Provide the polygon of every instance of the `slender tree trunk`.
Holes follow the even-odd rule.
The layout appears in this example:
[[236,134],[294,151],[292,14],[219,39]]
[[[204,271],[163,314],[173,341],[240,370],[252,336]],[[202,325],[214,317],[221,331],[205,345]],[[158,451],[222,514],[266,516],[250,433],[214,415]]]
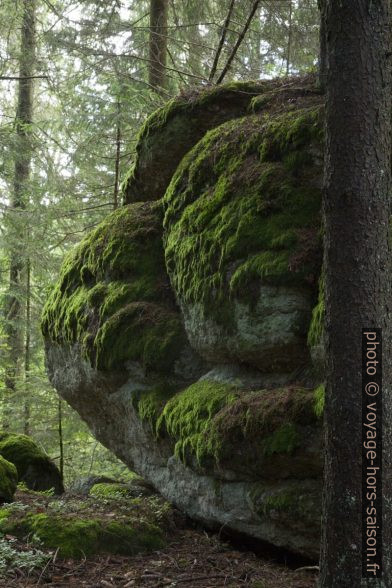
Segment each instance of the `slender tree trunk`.
[[292,43],[292,25],[293,9],[293,5],[292,0],[290,0],[289,3],[289,18],[288,39],[287,45],[286,66],[286,75],[288,76],[290,72],[291,55]]
[[24,410],[24,433],[29,436],[31,432],[30,428],[31,412],[30,367],[30,361],[31,327],[31,266],[30,259],[28,259],[26,265],[26,325],[25,348],[25,387]]
[[326,36],[325,30],[326,24],[325,10],[326,6],[326,0],[318,0],[318,5],[320,13],[319,45],[319,84],[322,89],[325,89],[327,72],[327,59]]
[[64,448],[63,429],[63,425],[62,404],[62,400],[63,399],[59,398],[58,403],[58,422],[59,444],[59,451],[60,455],[59,468],[62,480],[64,476]]
[[167,29],[168,7],[168,0],[151,0],[150,7],[150,34],[149,57],[150,61],[149,72],[149,84],[158,92],[166,87],[166,71],[167,49]]
[[[391,349],[391,261],[389,220],[390,216],[391,172],[391,94],[390,31],[391,13],[389,0],[357,0],[354,8],[352,0],[327,0],[325,16],[328,60],[326,125],[325,194],[324,202],[325,222],[326,323],[328,362],[325,413],[325,434],[326,450],[320,585],[324,588],[350,588],[364,586],[392,586],[391,559],[392,508],[391,465],[392,444]],[[377,546],[383,557],[383,579],[362,580],[362,557],[366,559],[366,549],[362,550],[362,540],[368,538],[362,528],[363,508],[371,508],[370,497],[363,501],[362,470],[369,463],[363,459],[363,434],[370,429],[362,424],[368,419],[362,411],[378,399],[362,390],[361,365],[362,356],[361,341],[363,328],[372,331],[377,327],[383,330],[383,378],[382,407],[383,438],[378,431],[377,452],[382,458],[382,488],[377,486],[378,497],[383,497],[382,508],[371,514],[376,516],[376,525],[383,525],[383,551],[377,534]],[[381,422],[381,405],[368,422],[376,418]],[[369,511],[364,516],[367,525]]]
[[[31,137],[31,129],[33,109],[33,79],[35,68],[35,51],[36,39],[35,22],[36,0],[24,0],[20,50],[17,108],[15,124],[16,132],[16,142],[14,160],[14,184],[10,207],[12,212],[23,210],[27,204],[32,152]],[[15,235],[10,235],[10,285],[6,303],[6,332],[9,355],[5,381],[7,393],[6,409],[4,413],[4,426],[8,429],[12,410],[9,402],[10,398],[17,388],[17,384],[21,377],[24,355],[24,340],[23,333],[24,305],[23,300],[24,296],[23,275],[26,266],[23,249]],[[13,228],[18,224],[17,214],[13,216]]]
[[115,169],[114,195],[114,201],[113,206],[114,210],[118,208],[119,204],[119,172],[120,168],[121,146],[121,126],[120,122],[121,104],[118,99],[117,106],[117,111],[116,134],[116,146]]

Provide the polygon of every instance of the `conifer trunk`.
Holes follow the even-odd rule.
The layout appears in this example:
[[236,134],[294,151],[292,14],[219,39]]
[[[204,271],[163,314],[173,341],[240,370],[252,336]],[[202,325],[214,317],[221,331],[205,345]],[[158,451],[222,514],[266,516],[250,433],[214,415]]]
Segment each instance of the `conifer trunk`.
[[150,62],[149,71],[149,85],[159,93],[160,89],[164,89],[166,85],[167,40],[168,0],[151,0],[150,7],[150,32],[149,55]]
[[[326,452],[320,587],[325,588],[350,588],[362,586],[392,586],[391,557],[392,508],[391,465],[392,444],[391,433],[392,412],[391,383],[391,257],[389,228],[391,189],[391,11],[389,0],[358,0],[354,6],[352,0],[327,0],[324,23],[327,42],[327,84],[325,182],[324,212],[325,216],[326,327],[328,362],[325,413],[325,434]],[[383,522],[383,580],[374,578],[372,584],[362,581],[362,442],[363,428],[362,401],[365,396],[362,390],[362,329],[382,328],[383,342],[383,390],[382,394],[383,428],[383,468],[382,491],[382,515],[378,512],[377,524]]]
[[[25,208],[29,198],[28,191],[32,155],[31,130],[33,111],[33,78],[35,69],[36,29],[36,0],[24,0],[20,47],[18,91],[15,125],[16,138],[14,156],[14,180],[13,191],[11,195],[10,212],[12,216],[12,226],[14,231],[18,233],[18,223],[21,219],[17,215]],[[6,302],[6,332],[8,352],[8,359],[6,373],[6,408],[4,416],[4,426],[8,428],[11,415],[10,398],[15,391],[22,376],[24,357],[24,297],[25,293],[24,282],[24,276],[26,265],[23,248],[20,243],[19,235],[11,235],[10,241],[11,245],[9,263],[10,267],[9,290]]]

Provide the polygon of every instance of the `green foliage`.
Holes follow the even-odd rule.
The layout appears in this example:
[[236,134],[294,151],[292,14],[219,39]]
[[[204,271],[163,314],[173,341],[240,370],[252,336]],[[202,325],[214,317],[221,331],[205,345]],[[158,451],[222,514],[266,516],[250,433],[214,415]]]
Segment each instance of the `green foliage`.
[[[4,538],[0,536],[0,577],[4,578],[9,573],[13,572],[15,569],[22,570],[28,574],[32,572],[33,570],[43,568],[51,557],[51,555],[45,553],[38,549],[29,549],[21,551],[17,547],[17,540],[14,538]],[[0,514],[0,523],[1,521],[1,512]]]
[[6,460],[1,454],[0,457],[0,502],[3,501],[9,502],[12,501],[17,486],[18,478],[18,474],[15,465]]
[[190,456],[195,456],[200,463],[203,459],[208,450],[205,444],[205,435],[209,428],[213,417],[225,406],[235,401],[236,397],[235,387],[210,380],[201,380],[176,395],[167,402],[157,422],[157,430],[160,435],[165,431],[176,441],[175,448],[175,454],[185,463]]
[[321,133],[320,106],[313,106],[274,116],[248,117],[227,123],[208,133],[182,161],[165,195],[165,247],[166,263],[172,284],[179,298],[189,303],[201,302],[221,313],[229,296],[251,296],[257,282],[307,285],[319,271],[320,245],[318,237],[320,221],[321,192],[318,186],[322,171],[313,160],[313,151],[321,148]]
[[86,358],[100,370],[114,370],[123,366],[126,361],[138,359],[146,369],[170,372],[178,351],[185,339],[185,334],[173,300],[168,291],[163,255],[161,236],[161,205],[144,203],[124,207],[111,215],[96,229],[84,239],[74,252],[69,255],[63,265],[59,280],[55,286],[44,309],[42,323],[43,336],[60,343],[79,343]]

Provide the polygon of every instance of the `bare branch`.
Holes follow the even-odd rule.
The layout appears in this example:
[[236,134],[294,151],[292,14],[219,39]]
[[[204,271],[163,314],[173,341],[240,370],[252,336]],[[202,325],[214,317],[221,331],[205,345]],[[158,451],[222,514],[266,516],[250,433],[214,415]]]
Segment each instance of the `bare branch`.
[[211,82],[216,72],[217,67],[219,59],[225,40],[227,32],[235,2],[235,0],[231,0],[228,12],[223,27],[222,32],[217,50],[214,59],[213,63],[209,77],[209,81]]
[[253,6],[246,22],[239,36],[235,45],[234,46],[225,66],[222,71],[217,81],[217,84],[220,84],[223,80],[228,71],[235,56],[249,28],[252,20],[260,3],[260,0],[255,0]]

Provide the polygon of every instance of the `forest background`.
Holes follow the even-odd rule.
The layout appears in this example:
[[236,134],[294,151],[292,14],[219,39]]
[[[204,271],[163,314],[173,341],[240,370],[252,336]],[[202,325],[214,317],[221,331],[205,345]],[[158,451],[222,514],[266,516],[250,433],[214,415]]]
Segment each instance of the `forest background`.
[[137,134],[146,116],[179,92],[190,92],[192,88],[236,80],[260,79],[307,73],[316,70],[319,45],[319,15],[317,0],[88,0],[1,0],[0,12],[0,428],[31,434],[59,465],[68,484],[76,478],[94,473],[126,478],[127,468],[94,439],[78,415],[58,397],[50,384],[45,371],[43,342],[39,327],[41,311],[65,254],[110,212],[121,204],[121,183],[132,162]]

